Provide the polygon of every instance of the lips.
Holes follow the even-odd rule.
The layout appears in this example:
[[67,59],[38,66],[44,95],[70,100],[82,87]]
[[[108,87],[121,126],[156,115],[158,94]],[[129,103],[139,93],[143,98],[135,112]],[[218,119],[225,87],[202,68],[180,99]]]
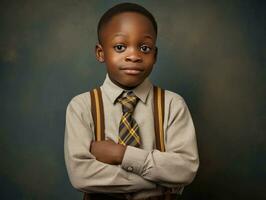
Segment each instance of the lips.
[[135,67],[122,67],[121,69],[125,74],[130,75],[137,75],[143,72],[144,70],[142,68],[138,67],[133,66]]

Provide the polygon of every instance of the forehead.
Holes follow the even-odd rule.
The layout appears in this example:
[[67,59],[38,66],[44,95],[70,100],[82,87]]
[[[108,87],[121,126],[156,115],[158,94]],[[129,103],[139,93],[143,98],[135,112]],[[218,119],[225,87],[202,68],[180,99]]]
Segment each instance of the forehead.
[[102,28],[100,35],[102,39],[103,40],[110,39],[110,36],[115,35],[118,33],[121,33],[125,35],[131,36],[138,36],[142,37],[144,35],[151,35],[154,40],[156,39],[156,35],[152,22],[145,16],[139,13],[135,12],[124,12],[116,15],[111,18]]

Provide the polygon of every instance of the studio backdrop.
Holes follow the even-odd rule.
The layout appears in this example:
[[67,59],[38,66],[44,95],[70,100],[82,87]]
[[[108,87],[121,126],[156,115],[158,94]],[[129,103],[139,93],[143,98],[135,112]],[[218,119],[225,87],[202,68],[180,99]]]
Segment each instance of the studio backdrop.
[[[266,4],[262,1],[226,1],[185,1],[181,0],[173,1],[145,0],[147,1],[132,1],[144,6],[153,13],[157,20],[159,29],[157,45],[159,50],[157,62],[151,75],[151,80],[156,84],[180,94],[188,104],[196,129],[200,159],[200,167],[194,182],[185,188],[182,199],[187,200],[197,199],[208,200],[251,199],[266,199],[265,189],[266,185],[266,78]],[[33,199],[40,200],[81,199],[81,194],[72,187],[69,181],[65,167],[63,149],[66,108],[72,97],[102,84],[106,73],[104,66],[95,60],[94,48],[97,41],[96,29],[99,18],[108,8],[122,1],[70,0],[3,0],[0,4],[0,143],[1,158],[0,171],[0,199],[25,200]]]

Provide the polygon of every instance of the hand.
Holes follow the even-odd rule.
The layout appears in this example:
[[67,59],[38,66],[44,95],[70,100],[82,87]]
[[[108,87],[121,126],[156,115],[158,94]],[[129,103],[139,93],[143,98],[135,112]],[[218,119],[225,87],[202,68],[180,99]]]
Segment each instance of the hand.
[[91,153],[95,156],[97,160],[105,163],[113,165],[117,165],[121,164],[126,148],[126,146],[120,144],[116,144],[116,143],[110,140],[106,140],[102,141],[93,141],[91,144]]

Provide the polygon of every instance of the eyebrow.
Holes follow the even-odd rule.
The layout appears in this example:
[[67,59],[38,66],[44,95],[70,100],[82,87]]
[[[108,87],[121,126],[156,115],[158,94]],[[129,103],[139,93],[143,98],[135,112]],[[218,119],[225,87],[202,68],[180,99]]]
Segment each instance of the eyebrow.
[[144,37],[146,38],[153,39],[153,37],[149,34],[145,34]]
[[[113,36],[113,38],[121,36],[122,37],[127,37],[127,35],[121,32],[117,32],[119,33],[115,33]],[[152,40],[154,38],[149,34],[144,34],[144,38],[148,38]]]

